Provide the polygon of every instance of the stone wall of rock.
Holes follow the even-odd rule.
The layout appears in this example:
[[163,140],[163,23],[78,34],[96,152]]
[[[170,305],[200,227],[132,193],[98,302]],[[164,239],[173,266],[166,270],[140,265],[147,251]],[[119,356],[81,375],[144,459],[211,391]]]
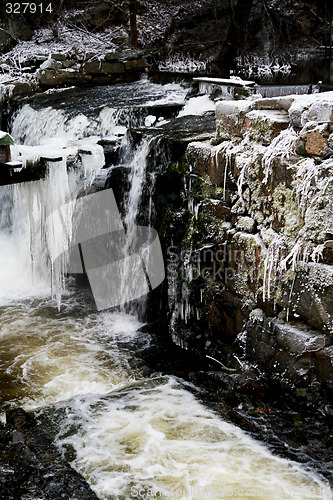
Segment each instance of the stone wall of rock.
[[95,58],[84,60],[73,59],[65,54],[51,54],[50,58],[43,62],[36,73],[37,83],[43,87],[65,86],[74,85],[97,85],[110,84],[119,81],[132,81],[138,79],[141,73],[145,71],[148,66],[147,61],[142,52],[128,50],[128,51],[113,53],[105,53],[103,58],[98,60]]
[[333,93],[238,101],[221,101],[216,108],[216,136],[208,140],[198,140],[190,143],[182,160],[171,167],[185,178],[181,206],[170,209],[166,216],[165,235],[170,320],[173,338],[178,344],[223,360],[236,348],[269,377],[317,396],[331,397],[333,389]]

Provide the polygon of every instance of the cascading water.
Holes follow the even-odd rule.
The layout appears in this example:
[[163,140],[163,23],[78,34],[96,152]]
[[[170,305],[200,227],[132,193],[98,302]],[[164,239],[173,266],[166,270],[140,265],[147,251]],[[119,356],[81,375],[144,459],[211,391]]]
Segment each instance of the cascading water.
[[[124,220],[127,238],[125,252],[129,253],[131,247],[135,245],[137,217],[146,174],[146,165],[151,143],[151,140],[144,139],[135,151],[130,163],[130,188],[125,205],[125,216]],[[142,266],[141,258],[139,259],[134,268],[126,266],[126,262],[122,267],[122,271],[121,285],[122,289],[121,293],[124,297],[128,296],[128,289],[137,278],[139,271]],[[139,306],[143,314],[144,300],[141,300],[141,307],[136,303],[137,314]],[[131,305],[125,305],[125,310],[129,312],[133,312]],[[147,286],[147,294],[149,289]]]
[[[167,376],[143,376],[138,361],[140,354],[151,341],[150,335],[139,331],[141,325],[136,317],[122,312],[98,312],[84,289],[80,290],[69,283],[59,311],[49,294],[52,253],[58,254],[64,227],[53,226],[53,236],[46,227],[47,216],[76,197],[102,165],[98,156],[88,155],[82,168],[67,170],[65,160],[50,165],[45,179],[24,185],[0,188],[1,204],[1,236],[0,264],[5,276],[2,286],[0,349],[1,355],[0,373],[1,405],[3,410],[20,405],[29,410],[38,410],[38,418],[54,437],[56,443],[101,499],[124,498],[150,498],[212,500],[244,496],[251,498],[314,498],[329,499],[332,495],[325,483],[291,462],[276,457],[234,425],[225,422],[211,410],[206,409],[194,395],[196,389],[178,378]],[[129,229],[135,223],[145,176],[149,141],[144,140],[131,159],[131,185],[126,211],[125,224]],[[14,122],[13,129],[33,143],[33,136]],[[48,139],[49,128],[39,129],[40,139]],[[70,213],[67,226],[70,233]]]
[[2,261],[4,265],[5,272],[2,276],[2,285],[3,299],[11,297],[11,293],[19,296],[49,289],[51,284],[53,294],[57,299],[59,307],[61,293],[64,289],[63,282],[67,262],[59,260],[55,261],[55,256],[60,255],[67,250],[71,231],[72,210],[68,210],[63,213],[64,220],[62,227],[55,227],[56,221],[49,217],[53,213],[64,206],[71,206],[69,202],[75,199],[81,189],[86,188],[103,165],[103,154],[91,155],[89,164],[83,159],[80,165],[84,173],[78,169],[67,170],[66,157],[59,161],[48,163],[45,178],[38,181],[4,187],[0,187],[0,196],[3,201],[2,206],[3,213],[7,213],[7,224],[2,224],[1,233],[5,245],[1,246]]

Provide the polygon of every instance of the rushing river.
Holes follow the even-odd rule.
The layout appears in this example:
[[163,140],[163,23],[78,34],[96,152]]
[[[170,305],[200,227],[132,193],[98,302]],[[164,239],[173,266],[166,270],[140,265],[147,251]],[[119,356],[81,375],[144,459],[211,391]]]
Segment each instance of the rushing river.
[[[75,171],[68,173],[64,162],[53,164],[46,178],[21,186],[0,188],[1,207],[0,260],[1,273],[0,318],[0,388],[2,410],[19,406],[36,412],[38,420],[45,426],[59,448],[77,471],[81,473],[101,499],[161,498],[169,499],[214,500],[228,498],[331,499],[331,491],[324,481],[293,463],[273,455],[268,449],[234,425],[223,420],[200,401],[195,387],[175,377],[159,373],[148,373],[140,362],[140,354],[150,343],[150,335],[141,331],[142,325],[136,316],[117,311],[97,311],[91,296],[87,290],[78,288],[73,280],[69,279],[65,290],[61,289],[61,306],[56,292],[52,299],[50,283],[60,284],[51,274],[61,270],[52,269],[49,256],[55,243],[45,236],[44,225],[48,214],[87,187],[103,165],[101,154],[94,152],[89,169],[84,173]],[[75,107],[72,101],[70,111],[59,110],[57,126],[48,127],[48,121],[59,109],[37,110],[30,106],[22,109],[13,125],[17,140],[33,137],[33,128],[47,141],[54,134],[64,140],[67,120],[75,120]],[[144,82],[124,87],[123,100],[118,106],[129,105],[124,96],[125,92],[134,100],[137,91],[139,107],[152,95],[160,102],[184,99],[184,89],[175,85],[163,87]],[[92,118],[79,107],[80,123],[69,131],[71,141],[88,137],[90,132],[101,135],[96,116],[103,112],[100,92],[95,92],[99,113]],[[105,133],[110,134],[115,126],[114,113]],[[41,122],[30,121],[33,113]],[[138,166],[133,159],[128,161],[131,167]],[[139,183],[134,174],[131,181]],[[138,175],[142,175],[142,169],[137,168]]]

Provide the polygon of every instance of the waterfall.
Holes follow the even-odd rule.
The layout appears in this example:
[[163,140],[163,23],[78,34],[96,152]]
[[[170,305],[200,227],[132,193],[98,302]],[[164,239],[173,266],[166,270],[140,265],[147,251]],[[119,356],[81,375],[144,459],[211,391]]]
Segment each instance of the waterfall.
[[[159,343],[159,332],[144,331],[137,318],[123,311],[140,311],[144,300],[132,303],[163,281],[164,273],[157,233],[151,228],[154,216],[153,189],[161,165],[168,160],[168,151],[161,155],[159,139],[146,135],[133,151],[124,138],[128,150],[122,164],[129,173],[130,187],[124,204],[125,214],[122,220],[112,190],[96,190],[92,183],[104,163],[103,149],[97,143],[101,136],[119,134],[131,112],[117,109],[111,98],[102,107],[87,103],[98,110],[94,117],[81,110],[74,115],[69,98],[68,109],[52,109],[48,104],[39,112],[26,105],[17,114],[12,127],[16,141],[25,143],[14,148],[15,155],[25,162],[44,156],[58,158],[47,162],[45,178],[32,182],[0,187],[0,258],[1,274],[0,319],[0,400],[2,411],[19,406],[38,412],[37,420],[74,468],[84,476],[98,496],[103,499],[144,497],[221,499],[249,494],[253,497],[302,498],[311,497],[330,498],[327,484],[289,461],[276,457],[266,448],[200,402],[200,392],[191,384],[169,375],[157,377],[155,367],[150,368],[143,353],[154,339],[149,357],[157,354],[167,373],[171,356],[164,353]],[[97,286],[100,300],[109,308],[109,293],[115,293],[111,300],[123,309],[96,313],[96,307],[82,299],[80,289],[72,287],[62,298],[62,308],[59,313],[50,297],[50,283],[59,306],[66,271],[70,269],[71,249],[74,244],[81,248],[81,264],[87,262],[82,257],[90,248],[93,266],[84,265],[89,281]],[[171,334],[181,347],[188,347],[184,340],[177,338],[173,327],[180,317],[191,327],[199,312],[189,306],[187,296],[191,289],[178,290],[178,254],[172,253],[168,277],[170,289],[169,305],[174,311],[171,321]],[[81,241],[78,234],[82,219],[75,217],[80,205],[92,208],[90,200],[98,200],[97,211],[92,210],[82,222],[89,221],[89,241]],[[184,282],[193,280],[197,253],[189,244],[184,260]],[[194,222],[198,215],[191,186],[186,184],[189,206]],[[21,471],[15,464],[14,474],[9,470],[11,486]],[[46,496],[48,483],[54,484],[52,474],[44,474]],[[172,371],[183,373],[177,361]],[[16,443],[20,452],[26,444]],[[11,461],[15,450],[8,450]],[[236,410],[243,416],[240,404]]]
[[30,221],[33,214],[33,207],[31,203],[36,193],[36,183],[30,183],[23,188],[19,186],[6,186],[0,188],[1,220],[0,234],[1,238],[0,255],[1,268],[0,289],[0,298],[1,304],[15,297],[45,292],[50,283],[46,276],[48,272],[47,260],[40,244],[37,249],[34,240],[34,234],[37,224],[30,226]]
[[[45,177],[37,181],[0,187],[1,213],[1,239],[0,260],[3,271],[1,278],[1,302],[14,297],[19,298],[50,293],[50,286],[59,308],[61,295],[64,289],[64,278],[67,264],[66,259],[55,259],[56,256],[67,251],[72,229],[73,202],[81,191],[88,187],[104,163],[104,154],[101,146],[89,141],[70,142],[65,136],[61,141],[55,139],[52,135],[56,127],[66,129],[62,115],[49,108],[40,113],[39,120],[36,115],[32,116],[30,106],[24,106],[18,114],[12,126],[16,138],[24,138],[29,144],[34,144],[40,139],[45,144],[41,146],[18,145],[12,148],[13,158],[22,160],[23,165],[28,161],[34,161],[43,156],[54,156],[57,161],[47,161]],[[62,209],[62,221],[49,216]],[[79,121],[74,135],[79,135]]]
[[136,121],[136,117],[131,109],[117,109],[107,106],[94,116],[90,117],[83,113],[73,115],[65,110],[48,107],[40,110],[36,110],[26,103],[15,115],[12,124],[11,133],[17,142],[29,145],[39,145],[44,143],[45,139],[49,140],[50,138],[59,140],[72,141],[91,136],[103,137],[123,135],[128,125]]
[[136,149],[130,162],[130,190],[127,197],[126,207],[125,224],[128,227],[135,225],[139,209],[139,204],[141,199],[147,164],[147,159],[152,141],[152,139],[144,138],[140,144]]
[[71,210],[64,211],[62,224],[48,216],[65,206],[71,206],[69,202],[75,199],[81,189],[85,189],[91,182],[91,170],[98,171],[101,165],[97,163],[89,168],[90,176],[86,170],[86,175],[83,179],[81,170],[67,170],[66,159],[56,162],[48,163],[46,177],[37,181],[0,187],[1,219],[1,235],[2,243],[0,253],[2,271],[1,286],[2,300],[15,296],[19,297],[49,292],[51,286],[53,296],[57,298],[57,302],[59,307],[61,294],[64,288],[64,276],[66,269],[66,260],[55,260],[54,256],[58,255],[66,250],[68,245],[68,238],[71,234],[72,214]]
[[[20,274],[19,289],[28,282],[30,291],[41,283],[45,294],[51,282],[52,297],[56,297],[58,308],[65,288],[65,273],[87,273],[98,311],[120,305],[124,310],[133,312],[133,303],[136,299],[134,311],[138,314],[144,310],[144,299],[136,300],[145,296],[164,279],[163,260],[157,234],[151,227],[137,226],[137,218],[146,179],[146,163],[153,139],[144,137],[140,145],[132,153],[125,134],[123,144],[128,149],[124,159],[130,171],[130,188],[125,201],[125,217],[122,223],[111,188],[103,198],[97,194],[86,195],[86,190],[105,162],[101,146],[96,145],[98,137],[80,138],[96,126],[96,121],[90,123],[84,115],[70,116],[64,111],[48,107],[39,112],[26,105],[19,112],[13,122],[12,129],[14,137],[29,143],[13,147],[13,155],[25,164],[44,156],[52,156],[63,160],[48,162],[45,178],[38,181],[3,189],[3,196],[7,200],[3,231],[11,235],[9,239],[13,248],[24,253],[23,268],[25,272]],[[99,132],[115,134],[119,132],[119,119],[125,120],[124,108],[120,113],[105,106],[99,114]],[[84,230],[83,239],[77,238],[75,226],[84,210],[84,220],[87,225]],[[101,221],[91,219],[102,217],[106,209],[110,222],[115,216],[118,221],[116,228],[106,222],[105,235]],[[21,220],[23,241],[17,242],[17,230],[10,222],[11,218]],[[20,259],[16,252],[9,252],[15,261]],[[10,271],[6,282],[14,283]],[[149,213],[153,212],[152,200],[150,196]],[[100,223],[99,233],[94,229]],[[110,250],[115,261],[110,260]],[[79,203],[74,202],[80,195]]]
[[[142,316],[145,308],[145,296],[164,279],[164,265],[157,234],[151,227],[151,215],[153,211],[152,193],[151,189],[148,204],[148,227],[138,226],[138,218],[140,214],[140,206],[144,189],[147,183],[147,159],[156,138],[144,137],[135,150],[129,162],[130,172],[130,187],[125,204],[125,214],[124,221],[126,234],[124,254],[132,257],[124,259],[122,263],[120,283],[121,289],[121,301],[124,310]],[[130,296],[138,299],[134,304],[129,300]],[[154,177],[152,177],[150,189],[154,187]]]

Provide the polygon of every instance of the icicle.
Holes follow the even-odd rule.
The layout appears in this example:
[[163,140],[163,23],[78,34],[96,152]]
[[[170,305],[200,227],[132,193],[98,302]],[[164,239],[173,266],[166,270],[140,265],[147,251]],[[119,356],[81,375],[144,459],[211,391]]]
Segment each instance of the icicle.
[[262,160],[262,164],[264,172],[264,178],[263,182],[267,184],[269,176],[271,175],[274,162],[275,158],[278,157],[282,159],[288,159],[296,153],[296,145],[298,137],[297,133],[291,128],[288,128],[280,133],[272,142],[268,147],[264,155]]
[[286,249],[285,244],[282,239],[276,239],[268,246],[267,254],[264,265],[263,295],[263,302],[266,302],[266,296],[269,301],[271,297],[272,281],[273,276],[275,281],[276,280],[278,273],[281,260],[284,254]]
[[170,57],[164,61],[160,62],[158,66],[159,71],[168,71],[185,73],[200,72],[206,72],[206,61],[199,61],[194,59],[189,56],[188,57],[176,55],[172,56],[168,56]]
[[311,196],[314,192],[316,188],[312,188],[313,182],[314,180],[316,185],[318,181],[318,176],[322,165],[317,165],[314,159],[310,158],[301,161],[296,164],[295,167],[297,169],[295,186],[297,199],[300,213],[303,218],[308,207]]
[[232,160],[232,156],[231,151],[227,150],[226,153],[226,157],[224,174],[223,191],[223,200],[226,201],[226,191],[227,177],[229,167],[231,170]]

